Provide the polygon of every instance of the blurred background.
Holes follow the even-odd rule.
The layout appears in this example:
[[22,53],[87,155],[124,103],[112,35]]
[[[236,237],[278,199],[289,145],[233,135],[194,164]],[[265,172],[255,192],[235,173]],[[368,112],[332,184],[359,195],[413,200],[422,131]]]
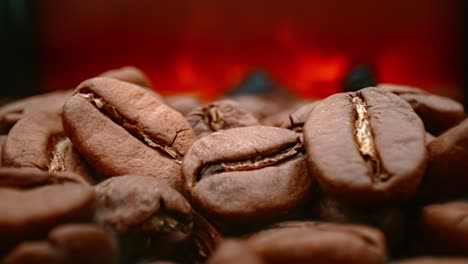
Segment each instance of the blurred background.
[[232,89],[254,73],[260,72],[292,93],[305,97],[321,97],[367,83],[386,82],[412,85],[465,102],[466,107],[465,47],[463,35],[466,10],[461,0],[444,1],[436,0],[412,0],[300,1],[241,1],[200,0],[196,1],[110,0],[0,0],[0,72],[2,96],[22,96],[55,90],[73,88],[83,80],[110,69],[130,65],[138,66],[150,77],[156,90],[164,95],[179,93],[196,93],[207,99],[213,99]]

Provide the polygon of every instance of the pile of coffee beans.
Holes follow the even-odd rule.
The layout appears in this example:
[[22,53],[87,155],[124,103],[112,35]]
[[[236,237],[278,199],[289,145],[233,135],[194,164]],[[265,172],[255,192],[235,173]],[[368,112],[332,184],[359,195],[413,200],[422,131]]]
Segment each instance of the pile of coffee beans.
[[307,101],[268,95],[234,95],[209,102],[187,95],[162,97],[141,70],[132,66],[106,72],[82,82],[76,89],[33,96],[0,106],[0,263],[22,263],[252,263],[394,263],[405,264],[428,263],[468,263],[468,122],[462,105],[454,100],[407,86],[382,84],[352,92],[335,94],[322,100]]

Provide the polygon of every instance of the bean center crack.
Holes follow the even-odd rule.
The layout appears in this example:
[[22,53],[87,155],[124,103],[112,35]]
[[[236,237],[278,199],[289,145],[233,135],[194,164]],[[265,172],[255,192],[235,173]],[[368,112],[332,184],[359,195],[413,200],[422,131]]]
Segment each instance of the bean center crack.
[[116,123],[123,127],[131,134],[150,147],[161,152],[166,155],[172,158],[176,163],[181,164],[183,156],[182,154],[178,152],[175,148],[171,146],[173,142],[170,144],[159,143],[158,141],[154,139],[140,126],[133,121],[127,119],[121,114],[118,111],[115,107],[107,102],[102,98],[90,91],[85,93],[80,92],[78,95],[90,102],[104,114],[112,119]]

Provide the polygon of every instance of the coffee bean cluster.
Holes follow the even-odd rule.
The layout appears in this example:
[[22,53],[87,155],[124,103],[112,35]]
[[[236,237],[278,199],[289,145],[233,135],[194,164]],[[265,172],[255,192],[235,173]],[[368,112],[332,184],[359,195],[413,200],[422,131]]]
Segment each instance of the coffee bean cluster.
[[415,263],[468,263],[468,121],[461,103],[412,87],[384,84],[352,92],[335,94],[322,100],[307,101],[272,95],[227,96],[216,101],[206,102],[189,95],[161,96],[141,71],[132,66],[106,72],[82,82],[76,89],[33,96],[0,106],[0,137],[1,157],[0,180],[0,263],[213,263]]

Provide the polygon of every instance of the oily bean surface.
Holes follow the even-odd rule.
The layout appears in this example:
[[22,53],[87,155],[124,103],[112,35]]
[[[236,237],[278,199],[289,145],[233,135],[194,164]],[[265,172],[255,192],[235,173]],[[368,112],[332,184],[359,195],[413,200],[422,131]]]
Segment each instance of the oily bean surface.
[[304,126],[304,139],[310,168],[325,192],[349,203],[355,202],[365,206],[381,202],[391,202],[406,199],[412,196],[418,187],[427,162],[427,153],[425,145],[425,131],[422,122],[407,103],[395,94],[375,88],[368,88],[355,93],[343,93],[332,95],[313,108]]

